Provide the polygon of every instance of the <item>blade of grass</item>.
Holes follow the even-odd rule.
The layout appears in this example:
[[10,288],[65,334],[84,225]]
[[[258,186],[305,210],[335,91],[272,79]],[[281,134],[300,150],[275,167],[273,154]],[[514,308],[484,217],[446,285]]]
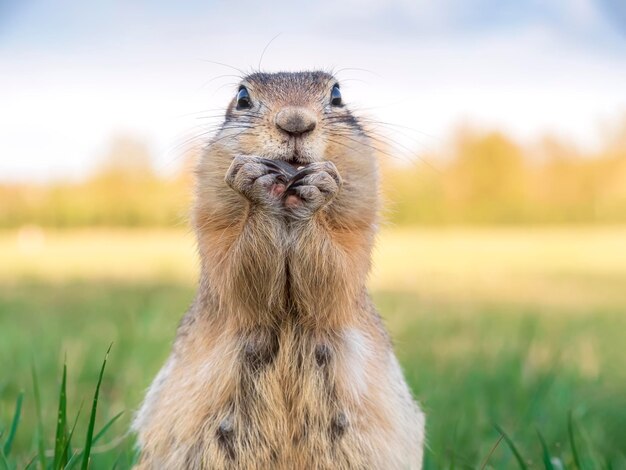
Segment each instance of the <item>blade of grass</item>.
[[[82,410],[83,404],[82,402],[77,413],[77,414],[72,427],[69,433],[64,451],[64,455],[65,453],[69,457],[71,453],[71,440],[73,436],[80,415]],[[63,464],[65,469],[67,466],[69,462],[69,460]]]
[[[114,422],[118,420],[122,416],[124,412],[122,411],[109,420],[96,435],[93,439],[92,444],[96,444],[104,435]],[[71,457],[69,461],[64,470],[68,470],[74,467],[82,455],[84,451],[79,451]]]
[[499,446],[504,438],[504,437],[501,433],[500,435],[483,462],[483,463],[480,468],[480,470],[484,470],[486,467],[493,454]]
[[67,448],[66,444],[67,436],[67,396],[66,392],[67,370],[65,362],[63,368],[62,380],[59,395],[59,403],[57,417],[57,423],[55,439],[54,460],[54,469],[58,470],[67,463]]
[[112,470],[116,470],[122,461],[124,457],[124,453],[123,452],[119,454],[113,465]]
[[601,459],[601,456],[597,449],[595,445],[594,439],[587,429],[584,427],[580,427],[577,429],[578,433],[578,442],[586,451],[584,456],[578,455],[583,458],[583,462],[585,467],[594,469],[599,467],[598,463]]
[[573,414],[571,409],[568,415],[568,431],[570,444],[572,451],[574,463],[578,470],[583,470],[581,463],[580,458],[574,436],[574,431]]
[[544,465],[546,470],[555,470],[553,465],[551,459],[548,447],[542,435],[538,429],[537,432],[541,444],[542,450],[542,457]]
[[108,430],[124,413],[124,411],[121,411],[107,422],[102,428],[96,435],[94,438],[93,442],[94,444],[100,440]]
[[510,449],[514,455],[517,461],[520,468],[524,470],[527,470],[527,467],[525,463],[523,458],[512,440],[508,435],[499,425],[496,424],[494,425],[497,430],[502,436]]
[[27,470],[31,468],[31,466],[35,465],[35,464],[37,461],[37,455],[36,455],[31,458],[31,459],[27,464],[25,467],[25,470]]
[[0,469],[3,470],[10,470],[9,464],[5,456],[1,451],[0,454]]
[[11,451],[13,441],[16,434],[19,423],[21,416],[21,412],[24,395],[24,391],[21,391],[17,398],[15,410],[9,433],[6,441],[3,447],[3,453],[5,457],[8,457]]
[[41,403],[39,387],[37,375],[34,364],[33,362],[32,367],[32,374],[37,420],[37,435],[38,457],[41,469],[42,470],[46,470],[46,463],[45,450],[43,426],[41,407]]
[[99,393],[108,356],[112,346],[112,343],[108,349],[104,358],[100,372],[94,395],[89,424],[85,444],[81,469],[83,470],[87,470],[89,463],[89,459],[94,435],[94,431],[97,408]]
[[82,455],[82,450],[81,450],[72,455],[68,463],[65,467],[64,470],[68,470],[72,469],[79,460]]
[[450,452],[450,457],[451,461],[450,463],[449,470],[455,470],[456,462],[456,456],[454,451],[456,447],[456,439],[458,427],[458,421],[457,419],[454,426],[454,430],[452,436],[452,440]]

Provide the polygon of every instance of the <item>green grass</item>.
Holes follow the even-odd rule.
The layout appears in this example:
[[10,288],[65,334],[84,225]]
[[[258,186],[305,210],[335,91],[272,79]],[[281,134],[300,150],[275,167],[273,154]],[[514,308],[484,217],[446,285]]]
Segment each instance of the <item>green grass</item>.
[[[509,302],[449,301],[414,294],[378,291],[373,295],[394,337],[396,349],[412,389],[427,413],[428,441],[426,469],[519,468],[616,469],[626,469],[626,307],[619,303],[584,309]],[[91,468],[128,468],[134,459],[133,438],[127,432],[131,418],[150,382],[167,355],[179,319],[194,296],[192,285],[173,282],[120,283],[94,281],[53,283],[38,281],[0,284],[0,450],[4,449],[8,468],[23,468],[38,456],[38,413],[30,369],[34,363],[40,392],[42,443],[49,463],[57,452],[62,463],[85,448],[91,432]],[[92,426],[89,417],[96,383],[99,387],[98,409]],[[105,374],[100,375],[106,350],[113,343]],[[12,423],[19,408],[16,431]],[[73,430],[82,402],[84,406]],[[64,364],[68,366],[64,383]]]
[[[72,470],[80,461],[82,470],[88,469],[91,464],[91,449],[121,415],[120,413],[107,422],[99,433],[94,438],[94,429],[98,406],[99,393],[108,356],[111,347],[110,345],[101,367],[92,403],[91,412],[83,449],[72,451],[72,442],[82,407],[81,405],[72,426],[68,429],[67,402],[67,366],[64,362],[59,394],[58,411],[56,417],[56,431],[54,439],[54,447],[51,451],[46,450],[44,429],[41,409],[41,395],[39,385],[39,379],[35,367],[32,367],[33,392],[36,414],[36,431],[37,451],[24,467],[28,468],[38,464],[40,469],[53,470]],[[0,463],[3,470],[18,468],[20,458],[11,458],[12,447],[20,422],[24,391],[18,395],[10,430],[0,451]]]

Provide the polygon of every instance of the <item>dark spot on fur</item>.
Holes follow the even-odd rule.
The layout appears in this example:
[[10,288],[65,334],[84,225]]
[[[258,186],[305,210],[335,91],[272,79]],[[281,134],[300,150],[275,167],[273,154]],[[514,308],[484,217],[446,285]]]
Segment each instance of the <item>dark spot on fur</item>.
[[301,425],[297,427],[297,432],[294,433],[293,437],[293,441],[294,445],[298,445],[301,442],[306,440],[309,433],[309,429],[311,425],[310,421],[310,415],[308,410],[304,410],[303,417]]
[[232,434],[234,430],[232,421],[228,418],[224,418],[226,419],[222,420],[219,426],[218,430],[220,434],[225,436],[230,435]]
[[331,421],[330,431],[332,440],[339,439],[345,432],[348,425],[348,420],[346,414],[340,411]]
[[234,460],[235,458],[235,451],[233,439],[234,439],[234,429],[232,420],[229,418],[224,418],[220,423],[218,427],[217,434],[217,440],[220,445],[224,450],[229,458],[229,459]]
[[331,357],[331,351],[329,346],[325,344],[318,344],[315,349],[315,358],[318,366],[322,367],[327,365],[330,361]]
[[340,115],[336,115],[327,118],[327,123],[332,128],[341,125],[348,128],[355,130],[360,134],[365,135],[364,129],[357,117],[352,114],[347,110]]
[[262,368],[270,364],[274,359],[278,352],[279,345],[277,336],[272,332],[258,332],[251,335],[245,342],[243,348],[243,360],[253,372],[257,372]]

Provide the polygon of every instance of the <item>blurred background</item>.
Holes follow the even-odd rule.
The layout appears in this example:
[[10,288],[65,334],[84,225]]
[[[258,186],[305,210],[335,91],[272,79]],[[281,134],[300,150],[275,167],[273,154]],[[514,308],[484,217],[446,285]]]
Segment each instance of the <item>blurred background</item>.
[[[36,455],[36,418],[30,366],[34,365],[41,389],[45,444],[52,448],[60,374],[65,360],[68,366],[68,408],[72,416],[89,401],[106,347],[114,343],[103,385],[98,424],[125,412],[94,451],[94,468],[129,467],[133,458],[133,437],[124,434],[146,388],[167,355],[178,321],[193,298],[197,272],[194,238],[187,221],[195,161],[233,95],[242,73],[323,68],[337,74],[345,101],[367,122],[380,156],[386,205],[370,283],[373,296],[392,334],[409,383],[428,416],[427,468],[515,468],[515,455],[497,427],[505,431],[529,468],[548,467],[543,454],[555,468],[626,468],[626,56],[626,4],[620,0],[444,0],[439,2],[362,0],[263,3],[247,1],[128,2],[0,1],[0,441],[6,437],[20,390],[25,391],[21,423],[7,461],[21,469]],[[76,435],[85,428],[85,411]]]

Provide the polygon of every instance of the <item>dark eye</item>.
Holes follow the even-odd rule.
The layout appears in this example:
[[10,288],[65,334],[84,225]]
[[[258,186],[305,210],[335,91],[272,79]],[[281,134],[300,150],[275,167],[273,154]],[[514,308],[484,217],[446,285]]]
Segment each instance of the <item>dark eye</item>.
[[252,104],[248,90],[243,86],[241,86],[238,92],[236,98],[236,102],[237,100],[236,106],[238,110],[243,109],[251,109]]
[[341,106],[342,104],[342,98],[340,90],[338,84],[335,84],[332,89],[331,94],[331,101],[330,101],[332,106]]

